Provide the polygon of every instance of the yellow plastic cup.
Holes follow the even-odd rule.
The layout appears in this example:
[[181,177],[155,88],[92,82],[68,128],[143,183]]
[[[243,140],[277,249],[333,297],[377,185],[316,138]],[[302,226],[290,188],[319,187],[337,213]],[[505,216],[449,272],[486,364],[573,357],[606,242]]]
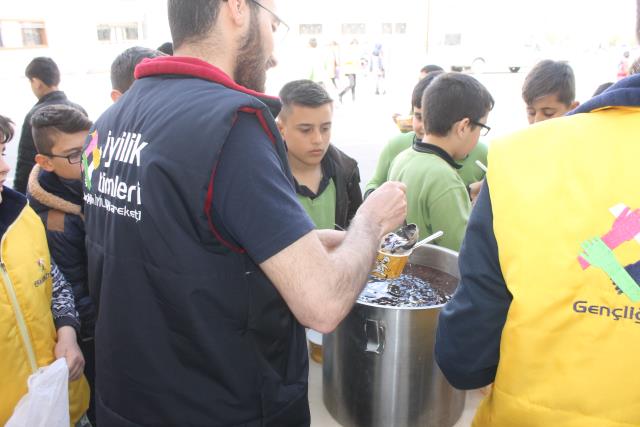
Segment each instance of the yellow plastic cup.
[[379,250],[374,268],[371,274],[376,277],[382,279],[393,279],[399,277],[402,273],[407,263],[412,251],[401,254],[390,254]]

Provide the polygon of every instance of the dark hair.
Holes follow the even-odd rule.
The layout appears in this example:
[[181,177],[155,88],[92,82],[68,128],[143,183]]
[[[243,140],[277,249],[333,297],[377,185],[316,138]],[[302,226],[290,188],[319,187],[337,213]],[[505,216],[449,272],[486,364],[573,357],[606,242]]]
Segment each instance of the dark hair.
[[444,72],[444,69],[438,65],[430,64],[431,65],[427,65],[421,68],[420,72],[422,73],[429,74],[429,73],[437,71]]
[[4,116],[0,115],[0,136],[3,138],[0,141],[0,143],[5,144],[9,142],[13,138],[14,134],[14,129],[13,127],[14,123],[8,118]]
[[466,118],[477,122],[489,112],[494,106],[494,100],[486,88],[472,76],[452,72],[439,75],[429,86],[423,94],[422,104],[425,133],[440,136],[446,136],[455,123]]
[[284,85],[279,94],[283,106],[281,115],[286,115],[293,105],[315,108],[334,102],[333,101],[323,86],[310,80],[295,80]]
[[122,93],[126,92],[134,82],[134,71],[136,66],[145,58],[154,58],[160,56],[164,56],[164,54],[155,50],[139,46],[135,46],[127,49],[115,58],[111,66],[111,78],[112,88]]
[[34,143],[38,152],[42,154],[50,153],[55,143],[52,135],[58,132],[70,134],[88,130],[92,127],[92,122],[79,110],[73,107],[66,105],[50,105],[38,109],[33,115],[31,119],[31,124]]
[[52,59],[47,57],[37,57],[32,60],[25,69],[25,76],[30,79],[37,78],[41,80],[45,84],[50,87],[59,85],[60,81],[60,72],[58,67]]
[[566,62],[547,60],[543,60],[533,67],[525,79],[522,91],[522,97],[528,106],[541,97],[549,95],[556,94],[559,101],[568,106],[572,104],[575,100],[575,79],[573,70]]
[[599,86],[598,87],[592,96],[594,97],[599,95],[610,87],[615,83],[612,82],[606,82],[608,83],[604,83]]
[[169,56],[173,56],[174,53],[173,48],[173,43],[169,42],[166,42],[157,48],[158,51],[163,53]]
[[413,90],[412,97],[412,108],[422,108],[422,100],[424,92],[428,86],[432,83],[435,78],[444,73],[443,71],[435,71],[431,72],[417,83]]

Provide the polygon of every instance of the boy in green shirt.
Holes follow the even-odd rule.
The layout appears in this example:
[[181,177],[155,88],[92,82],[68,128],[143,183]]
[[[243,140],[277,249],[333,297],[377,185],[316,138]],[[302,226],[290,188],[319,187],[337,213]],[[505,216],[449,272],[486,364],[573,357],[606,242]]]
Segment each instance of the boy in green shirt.
[[471,209],[468,189],[457,171],[462,167],[455,161],[465,159],[478,143],[479,137],[487,134],[490,128],[486,124],[488,115],[494,104],[493,98],[484,86],[472,77],[457,73],[447,73],[441,75],[431,83],[422,97],[423,122],[425,131],[424,141],[415,141],[412,148],[404,151],[395,158],[389,172],[389,180],[404,182],[407,186],[408,213],[407,222],[418,224],[421,239],[441,229],[445,233],[437,244],[459,252]]
[[[413,132],[402,133],[392,138],[383,149],[379,157],[377,165],[373,176],[370,180],[365,189],[365,198],[373,191],[388,180],[389,169],[394,159],[402,152],[412,146],[414,140],[422,141],[424,134],[424,130],[422,112],[422,98],[425,91],[434,79],[444,73],[441,71],[431,71],[415,86],[412,94],[413,128]],[[488,150],[486,145],[478,143],[471,152],[468,157],[461,161],[462,167],[458,171],[468,189],[473,184],[481,181],[484,177],[484,171],[475,164],[475,160],[480,160],[483,164],[487,165],[487,154]]]
[[280,92],[282,108],[277,121],[278,127],[287,145],[289,162],[295,182],[298,199],[314,222],[318,229],[346,229],[362,202],[362,196],[359,185],[360,179],[357,162],[330,144],[333,109],[333,101],[322,86],[309,80],[298,80],[287,83]]

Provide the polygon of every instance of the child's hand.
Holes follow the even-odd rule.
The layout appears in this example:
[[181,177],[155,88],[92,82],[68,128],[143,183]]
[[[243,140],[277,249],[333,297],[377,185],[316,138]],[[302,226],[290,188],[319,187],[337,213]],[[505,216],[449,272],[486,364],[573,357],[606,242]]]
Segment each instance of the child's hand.
[[54,352],[56,359],[64,357],[66,360],[69,370],[69,381],[74,381],[80,378],[83,372],[85,363],[83,355],[77,343],[75,329],[70,326],[64,326],[57,330],[58,337]]

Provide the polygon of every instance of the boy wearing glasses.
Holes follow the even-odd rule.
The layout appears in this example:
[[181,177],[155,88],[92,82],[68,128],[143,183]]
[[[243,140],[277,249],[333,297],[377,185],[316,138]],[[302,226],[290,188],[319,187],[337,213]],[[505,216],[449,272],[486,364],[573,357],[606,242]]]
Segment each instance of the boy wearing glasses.
[[479,137],[487,134],[490,128],[485,124],[489,113],[493,107],[495,101],[485,87],[471,76],[455,73],[447,73],[441,75],[429,85],[422,98],[422,110],[425,135],[422,141],[415,141],[412,147],[398,155],[391,165],[389,173],[389,180],[404,182],[407,187],[408,212],[407,222],[418,224],[421,239],[440,230],[444,231],[444,236],[437,242],[440,246],[459,251],[471,209],[471,204],[465,183],[457,171],[462,167],[457,162],[467,157],[477,144]]
[[53,105],[41,108],[32,116],[31,124],[35,146],[38,153],[35,157],[36,164],[30,175],[28,185],[28,197],[32,207],[43,221],[52,258],[72,286],[81,325],[78,341],[86,360],[85,373],[91,387],[91,405],[87,415],[93,423],[94,347],[93,337],[96,314],[87,286],[87,257],[85,245],[85,228],[82,209],[83,201],[83,191],[81,177],[81,164],[82,148],[92,123],[83,113],[72,107],[64,105]]

